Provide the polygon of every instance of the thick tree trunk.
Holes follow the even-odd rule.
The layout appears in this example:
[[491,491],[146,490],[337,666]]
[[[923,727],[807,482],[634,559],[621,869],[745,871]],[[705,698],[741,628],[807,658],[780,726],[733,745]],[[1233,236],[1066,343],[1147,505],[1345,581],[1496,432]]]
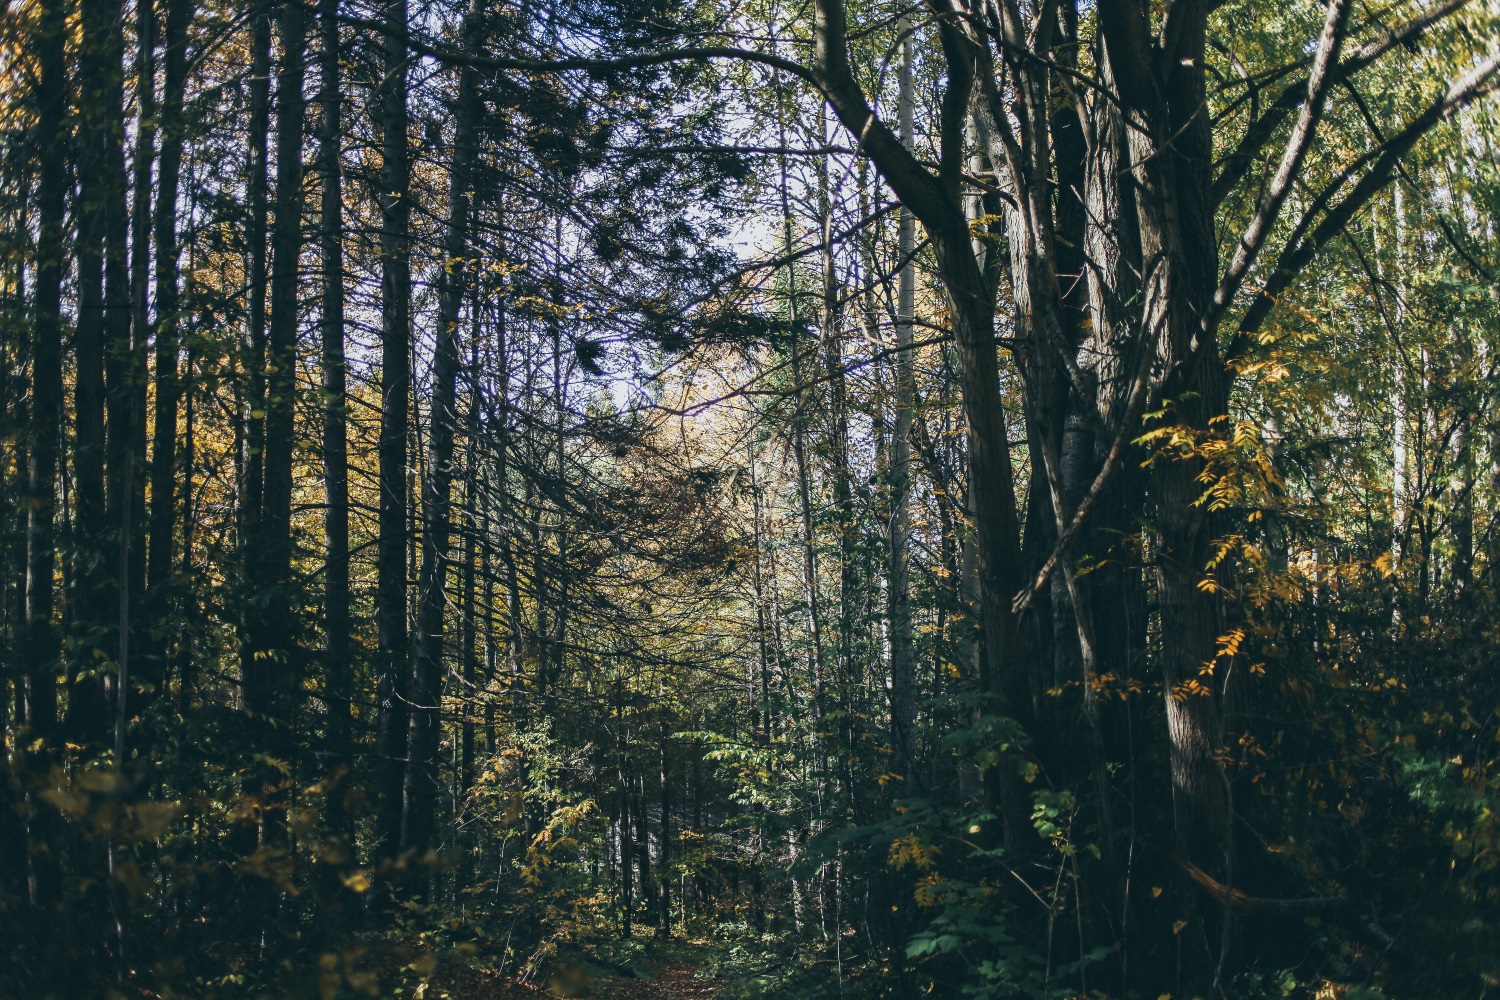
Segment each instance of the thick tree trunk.
[[[1169,410],[1168,420],[1200,438],[1210,437],[1227,411],[1227,381],[1210,318],[1220,273],[1211,192],[1211,140],[1204,100],[1205,3],[1184,4],[1173,16],[1174,58],[1152,65],[1148,26],[1140,12],[1117,0],[1101,6],[1100,21],[1109,65],[1129,127],[1127,148],[1117,160],[1131,163],[1142,261],[1140,336],[1155,360],[1148,404]],[[1199,457],[1157,454],[1146,482],[1154,508],[1154,570],[1160,619],[1160,655],[1168,733],[1175,850],[1227,886],[1234,887],[1232,803],[1228,778],[1218,760],[1225,743],[1224,716],[1232,665],[1217,659],[1217,639],[1226,630],[1219,599],[1206,579],[1212,541],[1223,532],[1199,502],[1205,465]],[[1180,905],[1194,927],[1178,937],[1188,949],[1190,976],[1206,978],[1207,958],[1196,944],[1210,940],[1196,888],[1184,880],[1179,883]],[[1220,974],[1229,951],[1230,926],[1227,909],[1217,929]]]
[[[850,68],[845,8],[841,0],[818,0],[814,7],[815,63],[820,85],[843,125],[853,133],[899,198],[926,225],[949,303],[967,428],[970,509],[974,518],[979,607],[983,639],[980,680],[997,713],[1024,711],[1028,659],[1010,602],[1022,582],[1018,515],[1006,420],[1000,390],[994,316],[995,276],[978,257],[961,196],[965,150],[963,138],[974,82],[974,48],[962,25],[944,22],[940,30],[951,73],[944,96],[938,176],[934,176],[900,144],[900,138],[874,116]],[[1030,824],[1013,767],[998,768],[993,792],[1003,803],[1005,836],[1014,847]]]
[[[1200,97],[1203,89],[1201,69],[1178,67],[1162,88],[1171,95],[1171,113],[1151,122],[1149,132],[1130,132],[1142,256],[1149,264],[1143,287],[1143,334],[1155,347],[1164,377],[1152,393],[1154,402],[1176,401],[1174,419],[1201,434],[1212,433],[1213,421],[1228,412],[1224,374],[1212,336],[1192,343],[1217,283],[1217,249],[1208,194],[1208,133]],[[1210,544],[1216,534],[1200,504],[1202,463],[1197,460],[1162,456],[1154,463],[1149,485],[1156,508],[1155,568],[1162,633],[1162,660],[1171,751],[1178,849],[1221,874],[1218,861],[1228,855],[1228,820],[1224,775],[1213,757],[1221,742],[1218,694],[1182,696],[1183,686],[1199,678],[1205,665],[1214,659],[1222,624],[1216,596],[1200,585],[1207,571]],[[1185,25],[1183,31],[1202,35],[1201,10],[1198,23]]]
[[[1025,715],[1029,671],[1023,635],[1011,607],[1011,599],[1021,588],[1020,537],[1008,435],[999,388],[998,364],[994,343],[993,302],[981,287],[971,254],[966,264],[962,256],[969,248],[954,246],[958,234],[950,233],[942,240],[933,235],[953,317],[954,337],[960,361],[969,463],[969,507],[974,526],[978,610],[982,633],[979,668],[980,687],[991,697],[994,712]],[[1009,762],[1003,762],[994,777],[1007,845],[1018,846],[1030,821],[1019,780]]]

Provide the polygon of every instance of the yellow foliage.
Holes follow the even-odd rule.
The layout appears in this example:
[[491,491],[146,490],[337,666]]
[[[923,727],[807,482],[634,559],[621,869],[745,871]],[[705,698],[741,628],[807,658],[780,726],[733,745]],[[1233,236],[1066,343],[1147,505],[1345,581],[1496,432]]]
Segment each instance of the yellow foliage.
[[927,908],[941,904],[948,897],[947,881],[943,876],[934,873],[924,876],[918,880],[914,892],[914,899],[918,905]]
[[907,834],[891,842],[887,865],[895,869],[902,869],[910,865],[922,871],[930,870],[935,864],[935,859],[940,853],[938,849],[923,843],[915,834]]

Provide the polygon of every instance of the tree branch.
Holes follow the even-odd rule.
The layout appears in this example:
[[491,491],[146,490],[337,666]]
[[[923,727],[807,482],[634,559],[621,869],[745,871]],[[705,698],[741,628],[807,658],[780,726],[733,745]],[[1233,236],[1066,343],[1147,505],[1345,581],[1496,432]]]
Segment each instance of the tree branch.
[[[1361,158],[1353,168],[1344,172],[1320,194],[1280,255],[1275,269],[1247,311],[1225,356],[1226,365],[1232,363],[1248,348],[1250,339],[1269,316],[1278,298],[1298,274],[1317,254],[1389,180],[1399,160],[1409,152],[1419,140],[1444,120],[1493,89],[1496,75],[1500,70],[1500,53],[1495,53],[1449,87],[1448,91],[1396,135]],[[1328,204],[1358,166],[1366,162],[1373,163],[1353,189],[1309,234],[1310,221]]]
[[[1249,170],[1257,155],[1270,139],[1278,127],[1305,98],[1308,92],[1307,81],[1299,79],[1288,85],[1259,118],[1251,122],[1234,151],[1224,158],[1220,175],[1214,182],[1210,200],[1216,205],[1222,202]],[[1410,45],[1434,25],[1468,4],[1470,0],[1445,0],[1419,16],[1366,42],[1332,70],[1330,83],[1342,82],[1365,68],[1397,45]]]
[[1301,168],[1326,105],[1327,95],[1332,85],[1330,70],[1338,60],[1351,7],[1350,0],[1333,0],[1329,4],[1314,64],[1307,83],[1306,99],[1263,203],[1244,231],[1234,256],[1216,291],[1211,305],[1201,320],[1203,330],[1211,337],[1224,311],[1234,298],[1274,227]]

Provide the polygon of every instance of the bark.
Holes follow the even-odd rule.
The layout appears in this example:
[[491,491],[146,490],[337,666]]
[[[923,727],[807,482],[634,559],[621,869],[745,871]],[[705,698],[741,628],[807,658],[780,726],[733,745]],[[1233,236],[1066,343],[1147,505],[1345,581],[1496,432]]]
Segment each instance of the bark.
[[[38,740],[42,746],[23,758],[33,773],[25,777],[39,788],[56,756],[58,715],[57,671],[62,649],[55,621],[58,554],[57,501],[64,395],[62,365],[66,332],[61,309],[62,283],[68,267],[65,242],[67,77],[65,58],[66,8],[62,0],[50,0],[42,5],[34,43],[38,66],[38,237],[33,299],[32,378],[25,474],[24,617],[19,649],[26,672],[16,676],[18,720],[27,736],[16,745]],[[61,870],[52,845],[62,831],[54,811],[40,808],[25,822],[12,821],[2,841],[8,857],[2,867],[8,893],[23,894],[28,867],[36,900],[57,899]],[[17,806],[7,791],[5,807]]]
[[[245,243],[247,260],[246,340],[237,363],[246,376],[239,435],[237,519],[241,581],[248,586],[256,576],[263,482],[266,334],[266,227],[268,192],[268,148],[270,129],[271,17],[262,11],[252,20],[249,129],[247,155]],[[241,680],[254,674],[251,608],[247,600],[241,617]]]
[[[1407,554],[1411,501],[1411,489],[1408,481],[1410,417],[1407,395],[1408,391],[1406,373],[1409,363],[1404,353],[1398,360],[1395,389],[1393,396],[1392,492],[1392,559],[1394,590],[1394,620],[1399,620],[1402,597],[1400,579]],[[1399,329],[1391,331],[1393,335],[1402,335],[1408,300],[1404,261],[1406,220],[1402,185],[1393,185],[1392,244],[1394,303],[1392,322]]]
[[[410,751],[405,776],[406,815],[403,830],[403,847],[422,853],[431,846],[438,779],[437,756],[440,727],[444,617],[447,603],[445,585],[449,570],[455,430],[457,425],[456,392],[459,367],[458,328],[467,279],[468,228],[476,103],[476,72],[469,67],[461,71],[456,113],[447,220],[439,292],[427,476],[424,481],[422,550],[418,587],[418,612],[411,703]],[[465,18],[466,51],[478,53],[482,8],[473,0]]]
[[[632,832],[631,783],[623,758],[624,748],[617,748],[621,759],[617,765],[620,887],[621,907],[621,936],[627,940],[631,937],[634,906],[634,886],[633,875],[636,852],[634,848]],[[620,700],[619,682],[617,680],[616,709],[616,719],[620,718],[622,711]]]
[[[495,389],[498,432],[494,447],[493,477],[498,521],[501,527],[500,555],[505,571],[506,630],[505,639],[505,661],[508,675],[506,686],[513,690],[520,684],[523,671],[523,635],[520,584],[509,470],[511,443],[511,411],[507,295],[510,288],[503,286],[497,290],[493,329],[494,353],[492,365],[497,374]],[[502,260],[506,252],[505,231],[505,201],[503,191],[498,201],[499,254]],[[518,714],[522,700],[515,696],[513,706]]]
[[[136,609],[145,607],[146,557],[145,521],[147,360],[152,331],[149,306],[152,211],[152,168],[159,125],[156,86],[156,10],[154,0],[143,0],[135,6],[136,37],[136,132],[133,156],[129,238],[128,291],[130,318],[128,349],[124,357],[119,384],[123,458],[123,481],[112,518],[114,523],[131,525],[123,540],[122,603],[125,608],[121,628],[130,630],[141,616]],[[150,632],[143,628],[131,648],[129,672],[140,677],[147,691],[154,691],[159,680],[161,657],[150,649]],[[132,715],[141,701],[124,692]],[[112,399],[111,426],[115,424]]]
[[672,829],[669,747],[665,724],[659,746],[659,764],[658,783],[660,818],[660,833],[661,841],[658,866],[658,932],[667,935],[671,934],[671,913],[672,891],[669,867],[670,863]]
[[[1145,20],[1119,2],[1101,6],[1101,31],[1126,115],[1136,120],[1129,137],[1142,258],[1145,262],[1141,331],[1158,359],[1151,400],[1176,403],[1173,419],[1198,433],[1208,433],[1213,419],[1227,413],[1227,387],[1213,337],[1196,337],[1200,317],[1208,314],[1217,280],[1217,255],[1208,171],[1210,153],[1201,64],[1207,5],[1184,5],[1176,29],[1184,62],[1198,56],[1197,65],[1173,65],[1158,82],[1148,63]],[[1149,484],[1156,506],[1155,572],[1163,638],[1161,655],[1169,736],[1177,848],[1184,856],[1204,858],[1204,864],[1229,867],[1227,784],[1213,755],[1222,741],[1219,690],[1206,695],[1184,693],[1214,656],[1222,622],[1215,597],[1199,585],[1206,572],[1210,543],[1217,532],[1198,503],[1200,460],[1160,457],[1152,465]]]
[[[115,432],[113,446],[107,440],[105,417],[106,395],[110,397],[112,415],[125,422],[129,399],[119,384],[129,352],[129,294],[126,251],[126,181],[123,148],[121,6],[118,0],[91,0],[81,6],[79,184],[75,214],[78,221],[78,274],[77,369],[75,385],[75,550],[76,621],[86,649],[98,648],[99,638],[116,634],[119,592],[106,496],[106,455],[127,457],[125,426]],[[68,727],[72,739],[85,744],[103,741],[107,727],[105,694],[101,679],[77,677],[82,658],[70,664]],[[116,486],[123,485],[122,465],[115,463]],[[116,375],[106,387],[106,359]]]
[[[322,273],[320,328],[323,396],[322,419],[322,453],[325,493],[324,550],[325,554],[324,611],[325,698],[331,766],[337,774],[352,767],[351,714],[351,621],[347,405],[347,365],[345,355],[345,310],[342,197],[340,44],[338,17],[339,0],[320,0],[319,10],[321,111],[318,167],[321,193],[319,237]],[[352,823],[341,794],[335,794],[329,801],[330,828],[338,838],[352,837]]]
[[[890,446],[890,490],[892,511],[889,532],[888,609],[891,684],[890,699],[892,733],[896,764],[909,784],[916,778],[916,718],[915,653],[912,628],[909,540],[911,528],[910,502],[914,393],[913,329],[915,318],[915,273],[916,221],[910,210],[902,207],[899,218],[898,241],[899,262],[896,327],[897,354],[892,367],[895,385],[894,422]],[[913,137],[914,93],[911,40],[902,44],[898,74],[899,100],[898,110],[900,139],[909,150]],[[898,29],[903,34],[910,29],[909,19],[903,18]]]
[[[151,497],[148,583],[156,626],[163,637],[173,609],[170,590],[175,571],[177,438],[178,412],[182,394],[180,371],[180,285],[177,216],[185,127],[183,107],[187,70],[187,34],[194,7],[186,0],[168,0],[164,39],[164,78],[160,125],[161,143],[158,170],[158,193],[155,216],[155,401],[150,478]],[[164,638],[153,643],[158,662],[154,667],[158,684],[164,683],[167,650]]]
[[247,699],[252,712],[264,716],[270,726],[270,743],[280,753],[290,753],[290,734],[296,711],[294,701],[297,641],[292,622],[291,592],[293,463],[298,325],[298,268],[302,245],[302,147],[304,127],[305,14],[299,3],[287,3],[278,12],[283,55],[277,81],[277,157],[266,378],[263,483],[256,552],[251,555],[255,573],[248,603],[252,608],[252,673],[245,675]]
[[384,75],[379,97],[382,162],[380,181],[381,231],[381,422],[378,447],[379,467],[378,579],[376,601],[379,661],[378,699],[379,703],[377,853],[392,858],[401,847],[404,766],[407,757],[409,644],[406,618],[409,414],[411,337],[410,324],[411,285],[407,86],[407,0],[389,0],[382,9],[382,20],[389,29],[380,40]]
[[[480,422],[480,398],[479,394],[481,330],[478,281],[471,282],[470,317],[471,321],[470,354],[467,375],[469,397],[465,433],[464,506],[461,529],[463,544],[460,648],[462,657],[462,692],[456,808],[464,810],[476,775],[475,710],[480,697],[477,617],[479,613],[477,585],[480,558],[478,544],[481,527],[477,520],[484,504],[478,494],[479,480],[478,445]],[[473,882],[473,845],[462,843],[462,864],[458,880],[458,890],[468,888]],[[489,616],[490,602],[486,593],[485,612]]]
[[48,738],[55,727],[57,714],[56,663],[61,650],[55,628],[56,500],[63,396],[62,361],[65,330],[61,312],[61,287],[67,264],[64,240],[66,182],[64,129],[67,112],[67,87],[64,48],[65,12],[62,0],[51,0],[43,5],[35,43],[40,72],[38,122],[39,158],[37,270],[33,293],[34,331],[27,489],[25,611],[25,654],[28,666],[22,721],[38,736]]

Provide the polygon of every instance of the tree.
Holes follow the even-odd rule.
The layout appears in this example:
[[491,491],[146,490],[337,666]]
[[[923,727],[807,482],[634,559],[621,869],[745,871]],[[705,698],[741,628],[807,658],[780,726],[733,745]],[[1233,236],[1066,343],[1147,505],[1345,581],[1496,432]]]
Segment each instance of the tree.
[[382,39],[383,78],[380,86],[381,170],[381,415],[379,461],[379,579],[377,601],[380,664],[379,781],[378,837],[382,854],[392,858],[400,847],[404,817],[403,784],[408,747],[409,706],[409,641],[406,610],[408,517],[407,444],[409,430],[411,265],[408,228],[410,216],[407,116],[407,8],[404,0],[391,0],[382,11],[386,30]]

